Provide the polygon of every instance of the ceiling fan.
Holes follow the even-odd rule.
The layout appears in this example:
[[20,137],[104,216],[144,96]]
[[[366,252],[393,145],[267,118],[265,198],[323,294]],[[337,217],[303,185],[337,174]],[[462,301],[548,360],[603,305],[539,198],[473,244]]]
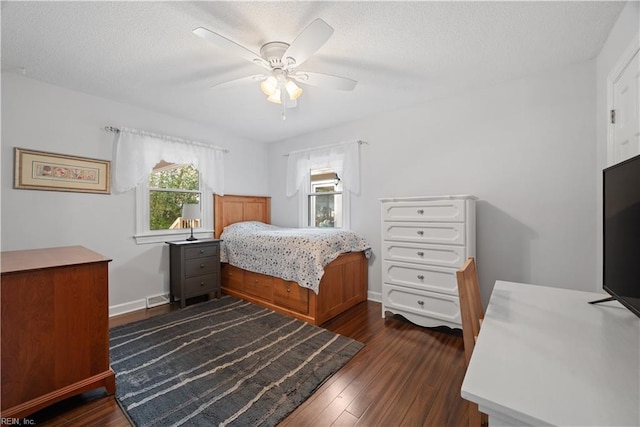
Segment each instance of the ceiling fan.
[[302,64],[327,42],[333,33],[334,29],[319,17],[306,27],[295,39],[291,44],[278,41],[268,42],[261,47],[259,55],[219,34],[202,27],[194,29],[193,33],[200,37],[265,69],[266,73],[248,76],[219,84],[214,86],[219,86],[242,81],[260,81],[260,87],[267,97],[268,101],[282,105],[282,120],[286,119],[286,108],[296,107],[298,99],[304,90],[295,83],[341,90],[353,90],[358,82],[348,78],[326,74],[299,70],[298,67]]

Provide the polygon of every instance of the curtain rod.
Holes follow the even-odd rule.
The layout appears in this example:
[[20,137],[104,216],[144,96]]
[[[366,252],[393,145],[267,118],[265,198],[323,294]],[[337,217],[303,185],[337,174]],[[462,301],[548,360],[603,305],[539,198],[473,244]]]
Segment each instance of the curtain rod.
[[293,151],[289,153],[284,154],[283,156],[288,158],[290,154],[294,154],[300,152],[309,152],[323,149],[328,148],[344,145],[354,142],[356,142],[360,145],[364,144],[369,145],[369,143],[365,141],[361,140],[346,142],[339,143],[320,146],[308,149],[298,150]]
[[[151,135],[163,139],[167,139],[179,142],[183,142],[192,144],[220,150],[228,154],[230,150],[225,148],[214,146],[207,144],[176,137],[162,135],[144,131],[140,131],[144,134]],[[106,131],[117,133],[121,132],[120,128],[115,127],[111,126],[105,126],[104,129]]]

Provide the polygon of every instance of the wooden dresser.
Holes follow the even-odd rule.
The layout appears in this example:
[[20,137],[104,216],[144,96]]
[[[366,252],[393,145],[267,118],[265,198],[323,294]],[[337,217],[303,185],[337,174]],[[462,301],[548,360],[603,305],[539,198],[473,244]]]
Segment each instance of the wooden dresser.
[[22,418],[49,405],[74,395],[104,386],[109,394],[115,393],[115,376],[109,365],[108,306],[108,264],[111,260],[95,252],[80,246],[1,252],[1,418]]
[[382,316],[386,311],[401,315],[416,324],[427,327],[446,326],[453,328],[461,328],[456,272],[469,256],[475,256],[475,197],[466,195],[456,196],[435,196],[392,198],[381,199],[382,237]]

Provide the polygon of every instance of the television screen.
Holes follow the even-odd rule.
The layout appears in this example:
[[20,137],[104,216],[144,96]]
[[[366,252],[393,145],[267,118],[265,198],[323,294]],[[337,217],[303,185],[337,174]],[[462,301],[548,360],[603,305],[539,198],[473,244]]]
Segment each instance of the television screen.
[[640,317],[640,155],[632,158],[603,170],[603,280],[603,289],[638,316]]

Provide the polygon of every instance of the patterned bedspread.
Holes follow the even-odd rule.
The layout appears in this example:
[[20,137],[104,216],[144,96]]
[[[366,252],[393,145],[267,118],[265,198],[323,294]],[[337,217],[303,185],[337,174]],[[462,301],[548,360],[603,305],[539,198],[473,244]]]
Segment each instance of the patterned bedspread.
[[297,282],[300,286],[311,288],[317,295],[320,281],[324,273],[324,267],[343,253],[367,250],[372,246],[363,238],[349,230],[326,228],[283,228],[255,221],[247,221],[233,224],[224,228],[221,238],[221,261],[243,269]]

